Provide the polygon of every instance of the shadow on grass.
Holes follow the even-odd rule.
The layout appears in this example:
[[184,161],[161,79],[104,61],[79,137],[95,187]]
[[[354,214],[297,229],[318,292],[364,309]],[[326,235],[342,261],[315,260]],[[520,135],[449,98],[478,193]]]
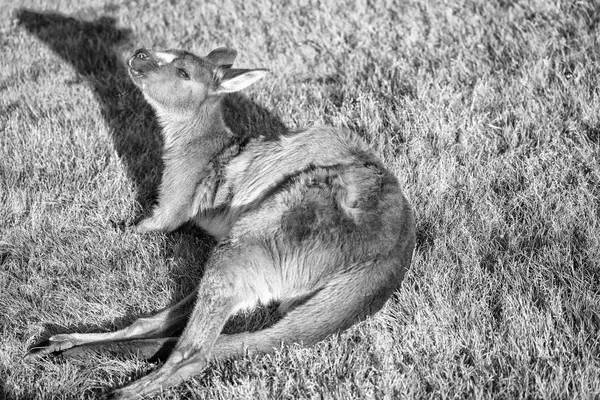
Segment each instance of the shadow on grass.
[[[118,28],[113,18],[103,17],[91,22],[81,20],[55,13],[37,12],[21,8],[16,14],[19,24],[46,44],[58,55],[73,66],[81,77],[87,81],[100,105],[115,149],[125,167],[129,179],[135,184],[138,195],[137,200],[146,214],[155,199],[163,168],[161,154],[163,143],[159,126],[150,107],[144,99],[141,93],[130,80],[118,49],[131,42],[131,30]],[[280,120],[268,111],[240,94],[232,94],[224,99],[224,117],[227,124],[237,135],[252,135],[282,132],[287,129]]]
[[111,137],[113,145],[125,168],[129,179],[135,184],[138,194],[137,201],[145,211],[151,206],[162,171],[161,153],[162,141],[160,130],[150,107],[128,79],[126,71],[120,60],[118,46],[127,43],[132,35],[130,30],[116,28],[114,19],[104,17],[92,22],[83,21],[56,13],[43,13],[22,9],[16,13],[20,25],[37,37],[58,55],[73,66],[80,77],[88,83],[101,107],[101,111]]
[[[101,108],[113,145],[125,168],[129,179],[133,182],[137,190],[137,201],[143,214],[147,214],[155,200],[163,168],[161,154],[163,143],[159,126],[150,107],[128,77],[120,52],[121,48],[132,44],[132,30],[118,28],[113,18],[103,17],[93,21],[82,20],[60,14],[21,9],[16,15],[20,25],[43,42],[64,60],[73,66],[81,78],[89,84]],[[232,94],[224,99],[224,120],[236,135],[254,136],[260,134],[275,134],[287,130],[282,122],[268,111],[240,94]],[[45,336],[68,332],[85,332],[105,330],[112,326],[123,327],[144,315],[136,315],[132,313],[122,319],[95,326],[81,325],[66,327],[51,324],[45,325]],[[204,243],[212,242],[205,233],[195,227],[187,226],[175,234],[188,247],[197,246],[197,251],[202,253],[189,257],[198,262],[198,269],[206,259],[210,246],[198,245],[198,237]],[[231,333],[265,325],[247,318],[234,318],[225,329]],[[189,275],[184,271],[173,271],[174,276]],[[182,265],[188,264],[183,260]]]

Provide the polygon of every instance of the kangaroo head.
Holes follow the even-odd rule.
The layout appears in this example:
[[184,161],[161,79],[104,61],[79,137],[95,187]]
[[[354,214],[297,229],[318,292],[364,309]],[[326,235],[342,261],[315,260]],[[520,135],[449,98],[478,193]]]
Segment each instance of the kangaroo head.
[[160,114],[164,113],[170,116],[177,114],[182,116],[197,112],[202,105],[209,101],[218,99],[222,94],[241,90],[255,82],[264,76],[268,70],[262,69],[235,69],[231,68],[237,53],[234,49],[224,48],[218,48],[205,57],[200,57],[188,52],[179,50],[154,51],[146,49],[139,49],[128,59],[129,73],[132,80],[142,91],[149,102]]

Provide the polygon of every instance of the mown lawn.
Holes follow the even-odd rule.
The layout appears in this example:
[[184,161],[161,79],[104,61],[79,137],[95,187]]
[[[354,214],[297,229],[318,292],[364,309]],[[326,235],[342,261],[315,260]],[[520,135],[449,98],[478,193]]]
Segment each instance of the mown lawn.
[[358,130],[397,174],[416,213],[418,241],[413,264],[400,290],[377,316],[312,348],[289,346],[276,353],[217,363],[188,382],[161,395],[165,398],[486,398],[509,399],[598,398],[600,392],[600,5],[594,1],[332,1],[130,1],[1,2],[0,20],[0,398],[94,398],[157,367],[140,359],[99,355],[83,361],[23,359],[27,347],[56,332],[112,330],[172,303],[189,292],[202,275],[202,263],[213,241],[190,227],[170,235],[123,233],[118,224],[135,220],[150,210],[160,174],[160,134],[152,113],[125,74],[121,61],[138,47],[184,48],[204,55],[219,45],[238,49],[237,67],[269,67],[270,76],[226,102],[227,120],[234,130],[280,130],[324,123]]

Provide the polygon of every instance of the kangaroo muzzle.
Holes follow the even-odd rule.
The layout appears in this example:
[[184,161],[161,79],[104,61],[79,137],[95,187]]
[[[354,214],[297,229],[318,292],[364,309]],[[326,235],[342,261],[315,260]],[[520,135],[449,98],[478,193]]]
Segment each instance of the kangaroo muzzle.
[[129,67],[131,73],[135,76],[141,76],[150,71],[158,67],[158,63],[157,63],[149,50],[143,48],[136,50],[134,54],[129,58],[127,63]]

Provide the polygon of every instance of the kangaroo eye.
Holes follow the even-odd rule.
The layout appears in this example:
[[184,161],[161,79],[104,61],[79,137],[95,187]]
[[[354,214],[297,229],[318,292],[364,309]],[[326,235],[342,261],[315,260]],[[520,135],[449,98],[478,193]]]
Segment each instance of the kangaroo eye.
[[181,68],[177,68],[177,72],[180,77],[186,79],[190,79],[189,75],[185,69]]

